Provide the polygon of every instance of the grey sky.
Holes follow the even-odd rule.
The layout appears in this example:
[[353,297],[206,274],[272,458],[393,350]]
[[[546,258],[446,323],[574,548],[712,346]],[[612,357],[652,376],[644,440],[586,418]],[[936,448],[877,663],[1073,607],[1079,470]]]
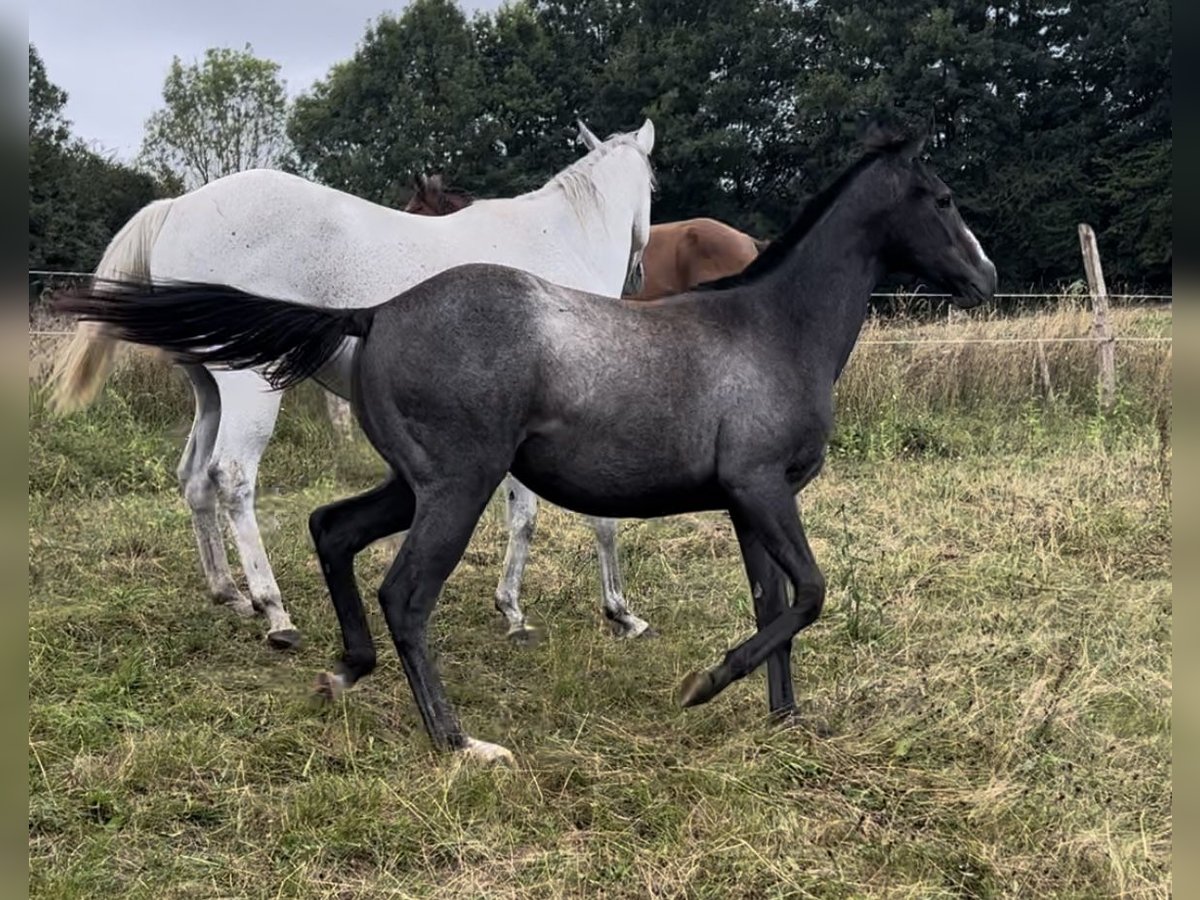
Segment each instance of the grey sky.
[[[208,47],[253,45],[255,54],[279,62],[290,94],[294,95],[324,76],[333,64],[350,57],[370,22],[384,12],[398,13],[407,3],[374,0],[48,0],[35,0],[29,11],[29,40],[38,47],[50,80],[68,92],[67,114],[75,134],[128,160],[139,150],[144,121],[160,104],[163,79],[174,55],[188,63],[199,58]],[[465,10],[496,8],[499,0],[459,0]]]

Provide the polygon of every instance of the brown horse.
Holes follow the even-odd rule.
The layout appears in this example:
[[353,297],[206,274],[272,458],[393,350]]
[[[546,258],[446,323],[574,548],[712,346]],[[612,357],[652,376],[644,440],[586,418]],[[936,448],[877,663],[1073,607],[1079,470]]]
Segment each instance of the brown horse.
[[[768,245],[713,218],[697,218],[651,226],[648,242],[643,254],[644,280],[641,290],[626,299],[649,300],[684,292],[700,284],[740,273]],[[404,210],[409,213],[436,216],[451,214],[471,204],[474,199],[466,191],[446,188],[440,175],[421,176],[414,180],[414,193]]]
[[410,213],[429,216],[443,216],[459,211],[472,203],[474,198],[467,192],[457,189],[445,188],[441,174],[427,175],[422,174],[413,179],[413,194],[403,211]]

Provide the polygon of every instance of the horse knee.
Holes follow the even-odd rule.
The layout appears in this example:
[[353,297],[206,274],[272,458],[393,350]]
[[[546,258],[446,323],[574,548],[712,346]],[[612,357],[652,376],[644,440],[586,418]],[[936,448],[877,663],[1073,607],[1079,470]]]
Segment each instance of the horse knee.
[[225,459],[215,461],[208,466],[208,476],[221,502],[231,511],[243,508],[253,503],[254,487],[253,480],[240,463],[234,460]]
[[179,474],[180,483],[183,496],[189,508],[195,512],[205,512],[215,509],[216,503],[216,497],[215,486],[209,477],[180,470]]

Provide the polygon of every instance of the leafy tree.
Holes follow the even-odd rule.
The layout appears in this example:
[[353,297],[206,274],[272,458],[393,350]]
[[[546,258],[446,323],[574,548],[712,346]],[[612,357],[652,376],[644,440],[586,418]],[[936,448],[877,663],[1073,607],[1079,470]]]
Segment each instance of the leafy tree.
[[43,61],[31,42],[28,47],[28,92],[29,114],[29,140],[40,145],[62,145],[69,138],[69,124],[65,119],[63,113],[67,99],[66,93],[48,80]]
[[[35,47],[29,44],[29,229],[28,264],[31,269],[90,270],[97,264],[110,238],[133,213],[162,193],[153,178],[91,150],[70,134],[70,124],[63,115],[67,94],[50,82]],[[41,287],[41,281],[35,278],[30,287],[35,295]]]
[[469,23],[459,8],[448,0],[414,0],[399,18],[384,16],[370,27],[353,58],[335,67],[309,94],[298,98],[287,129],[294,147],[294,168],[328,184],[378,202],[399,206],[405,199],[411,175],[430,170],[444,171],[463,181],[473,181],[495,155],[493,118],[486,113],[482,72]]
[[232,173],[252,168],[278,166],[286,150],[287,98],[277,63],[255,57],[249,44],[244,50],[209,48],[202,62],[186,66],[174,58],[163,87],[164,106],[148,119],[139,162],[160,178],[176,182],[189,189]]
[[796,207],[822,187],[857,153],[856,133],[865,114],[882,113],[929,130],[928,154],[951,184],[968,219],[998,264],[1003,287],[1014,289],[1078,279],[1081,271],[1075,225],[1086,220],[1098,229],[1110,284],[1167,287],[1171,261],[1170,11],[1166,0],[1009,0],[625,0],[517,0],[469,22],[451,0],[416,0],[399,18],[379,20],[355,54],[297,104],[289,126],[300,170],[332,185],[390,204],[402,204],[411,172],[437,170],[480,196],[512,195],[535,187],[580,153],[572,141],[576,116],[603,134],[654,119],[658,136],[654,159],[660,182],[654,221],[710,214],[763,237],[785,229]]

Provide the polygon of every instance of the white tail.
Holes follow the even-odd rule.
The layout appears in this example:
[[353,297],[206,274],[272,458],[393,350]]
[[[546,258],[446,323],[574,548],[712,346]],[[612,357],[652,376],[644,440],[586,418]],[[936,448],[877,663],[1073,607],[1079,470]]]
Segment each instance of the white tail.
[[[98,394],[113,367],[117,342],[107,335],[101,325],[80,322],[75,333],[56,361],[52,377],[54,388],[52,401],[55,411],[61,414],[72,412],[90,405]],[[94,274],[96,278],[150,280],[150,253],[173,202],[170,198],[154,201],[142,208],[123,226],[110,242]]]

